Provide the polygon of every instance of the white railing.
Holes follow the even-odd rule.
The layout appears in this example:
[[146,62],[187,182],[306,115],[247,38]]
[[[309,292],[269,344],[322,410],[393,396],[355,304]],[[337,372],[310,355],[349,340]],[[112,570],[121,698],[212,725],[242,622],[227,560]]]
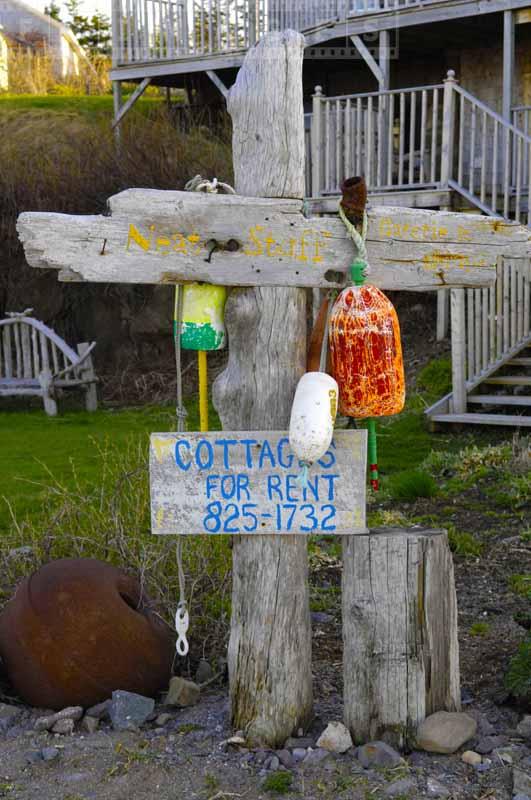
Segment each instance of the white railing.
[[312,138],[312,195],[338,194],[342,181],[348,176],[364,174],[369,190],[386,191],[437,186],[441,178],[441,156],[443,86],[420,87],[337,97],[325,97],[318,86],[313,99]]
[[313,197],[338,194],[342,180],[355,174],[364,175],[370,191],[394,191],[432,188],[456,191],[485,213],[529,224],[531,220],[529,209],[531,173],[531,138],[529,131],[531,116],[524,107],[512,110],[516,119],[521,120],[522,128],[510,123],[460,86],[451,70],[443,84],[334,97],[325,97],[320,87],[315,89],[310,135],[311,177],[306,178]]
[[253,45],[267,29],[268,0],[175,0],[113,0],[113,64],[122,64],[155,61],[159,62],[185,56],[200,56],[208,54],[238,51]]
[[[496,282],[493,287],[480,289],[464,289],[452,290],[452,412],[465,413],[468,394],[499,369],[531,341],[531,262],[529,258],[503,258],[498,262]],[[439,403],[429,411],[436,411]]]
[[450,79],[448,83],[452,86],[453,94],[450,113],[455,122],[453,130],[458,132],[450,143],[450,151],[455,153],[450,169],[449,185],[470,199],[480,208],[488,214],[516,220],[525,224],[530,220],[529,216],[531,137],[513,125]]
[[420,0],[113,0],[113,65],[122,65],[138,62],[170,60],[179,57],[190,57],[238,51],[250,47],[266,32],[290,28],[305,31],[321,24],[345,21],[350,17],[400,10],[407,7],[420,5]]

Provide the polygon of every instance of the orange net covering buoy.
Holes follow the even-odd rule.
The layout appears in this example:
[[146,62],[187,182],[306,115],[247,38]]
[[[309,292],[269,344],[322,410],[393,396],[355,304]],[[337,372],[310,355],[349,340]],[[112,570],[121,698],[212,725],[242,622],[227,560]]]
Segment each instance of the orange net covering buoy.
[[405,382],[399,324],[396,312],[391,301],[375,286],[358,284],[344,289],[337,299],[330,317],[329,330],[332,373],[339,386],[339,409],[341,414],[359,419],[397,414],[403,409],[405,401]]

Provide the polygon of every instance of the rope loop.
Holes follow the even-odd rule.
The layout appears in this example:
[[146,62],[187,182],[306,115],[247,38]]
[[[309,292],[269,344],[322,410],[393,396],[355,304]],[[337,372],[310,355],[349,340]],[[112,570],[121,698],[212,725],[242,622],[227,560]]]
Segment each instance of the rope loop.
[[348,219],[341,204],[339,204],[339,216],[346,228],[348,233],[354,244],[357,250],[357,260],[361,261],[365,263],[364,273],[364,277],[368,276],[371,270],[368,261],[368,256],[366,246],[366,241],[368,226],[368,219],[366,211],[364,210],[361,234],[356,228]]

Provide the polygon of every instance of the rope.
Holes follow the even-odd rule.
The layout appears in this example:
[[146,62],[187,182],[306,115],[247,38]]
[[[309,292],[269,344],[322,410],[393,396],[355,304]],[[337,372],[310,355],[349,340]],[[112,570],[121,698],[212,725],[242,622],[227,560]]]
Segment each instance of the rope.
[[[174,332],[176,375],[176,407],[177,431],[183,433],[186,429],[187,412],[183,400],[182,361],[181,339],[184,293],[181,285],[176,285],[175,290],[174,317]],[[176,558],[178,571],[179,599],[175,619],[175,627],[177,634],[176,651],[181,656],[186,656],[189,651],[189,646],[186,636],[190,624],[188,607],[186,599],[186,585],[183,561],[183,553],[182,536],[178,536],[176,551]],[[197,175],[184,186],[186,191],[213,193],[235,194],[235,190],[227,183],[219,182],[216,177],[211,181]]]
[[361,234],[356,228],[347,218],[341,204],[339,204],[339,215],[346,228],[348,233],[354,244],[357,250],[357,258],[361,261],[365,262],[365,267],[364,272],[365,278],[370,272],[370,268],[368,262],[368,256],[365,242],[368,228],[368,219],[367,214],[364,210]]

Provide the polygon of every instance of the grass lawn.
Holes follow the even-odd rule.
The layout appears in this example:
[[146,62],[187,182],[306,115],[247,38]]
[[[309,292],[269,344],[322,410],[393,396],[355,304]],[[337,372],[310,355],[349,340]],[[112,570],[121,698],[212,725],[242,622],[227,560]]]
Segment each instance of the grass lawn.
[[[73,485],[76,479],[83,485],[92,488],[98,487],[101,462],[100,450],[106,446],[125,451],[134,440],[144,442],[147,451],[148,436],[152,432],[173,430],[175,425],[174,407],[145,407],[117,410],[113,409],[101,410],[93,414],[82,411],[70,410],[55,418],[48,418],[42,409],[26,411],[0,411],[0,437],[4,458],[0,463],[0,532],[11,524],[8,502],[18,518],[40,514],[46,485],[51,483],[53,478],[66,486]],[[384,485],[386,477],[417,469],[427,455],[434,449],[454,452],[470,444],[492,440],[493,432],[477,431],[457,436],[451,433],[433,435],[427,430],[421,408],[414,402],[413,407],[397,417],[382,421],[379,427],[379,462]],[[188,426],[190,430],[198,430],[197,404],[195,398],[188,402]],[[211,425],[219,426],[215,412],[211,409]]]
[[[0,411],[0,439],[4,456],[0,463],[0,532],[10,526],[10,514],[6,499],[19,519],[40,512],[46,484],[51,483],[51,476],[68,486],[75,481],[74,472],[82,485],[98,486],[101,461],[100,450],[107,444],[114,449],[123,450],[134,440],[148,442],[149,433],[174,430],[175,416],[173,407],[147,407],[121,410],[101,410],[95,413],[80,411],[68,411],[55,418],[47,417],[43,410],[20,411]],[[189,423],[192,430],[198,426],[196,402],[189,402]]]
[[[98,114],[111,116],[113,112],[113,100],[112,95],[35,95],[31,94],[25,95],[0,94],[0,111],[12,111],[41,110],[55,112],[73,112],[84,115],[93,116]],[[165,100],[162,96],[142,96],[135,105],[135,110],[147,112]],[[124,95],[124,103],[128,96]]]

